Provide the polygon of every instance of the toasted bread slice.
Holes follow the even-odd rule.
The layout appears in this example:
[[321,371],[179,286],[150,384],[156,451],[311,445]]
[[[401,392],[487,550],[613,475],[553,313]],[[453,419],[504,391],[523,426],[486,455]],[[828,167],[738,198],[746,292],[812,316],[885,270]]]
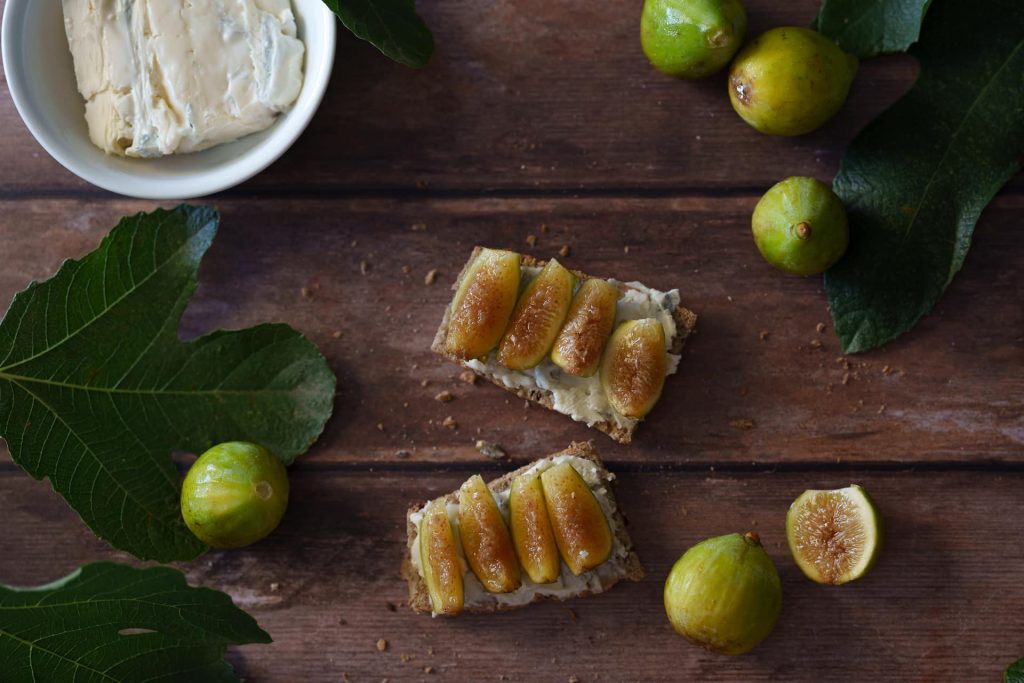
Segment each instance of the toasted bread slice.
[[[539,404],[551,410],[565,414],[579,421],[585,421],[557,408],[551,391],[539,387],[523,386],[509,386],[500,377],[480,369],[479,364],[473,361],[464,361],[445,350],[452,313],[454,300],[448,305],[431,347],[432,351],[471,370],[479,376],[513,393],[519,397]],[[675,336],[667,340],[667,352],[676,356],[680,355],[686,340],[694,330],[697,315],[679,304],[670,312],[676,328]],[[635,420],[622,420],[606,419],[597,421],[589,425],[606,434],[619,443],[629,444],[641,419]],[[470,267],[482,248],[478,246],[473,251],[452,287],[453,291],[457,291],[468,273]],[[522,255],[522,267],[541,268],[547,263],[526,255]],[[621,288],[639,290],[635,283],[620,283]],[[579,271],[572,271],[582,280],[592,277]],[[512,376],[521,374],[514,371],[508,371]]]
[[[543,468],[546,463],[553,463],[567,457],[578,471],[582,465],[589,463],[593,467],[586,474],[587,482],[604,510],[614,537],[613,555],[601,565],[576,577],[562,564],[562,577],[557,584],[532,584],[524,575],[522,587],[508,594],[485,593],[470,571],[465,573],[466,593],[464,612],[482,613],[512,609],[546,599],[564,600],[604,592],[622,580],[638,581],[643,578],[644,570],[634,549],[626,527],[627,522],[618,505],[611,487],[615,476],[607,470],[590,442],[578,443],[574,442],[566,449],[513,471],[489,483],[489,489],[500,495],[509,491],[513,479],[533,468]],[[402,573],[409,585],[409,605],[414,611],[431,613],[432,609],[426,585],[418,569],[414,555],[418,556],[418,514],[426,506],[426,502],[412,506],[407,512],[407,550],[402,566]],[[457,491],[442,497],[447,504],[458,504]]]

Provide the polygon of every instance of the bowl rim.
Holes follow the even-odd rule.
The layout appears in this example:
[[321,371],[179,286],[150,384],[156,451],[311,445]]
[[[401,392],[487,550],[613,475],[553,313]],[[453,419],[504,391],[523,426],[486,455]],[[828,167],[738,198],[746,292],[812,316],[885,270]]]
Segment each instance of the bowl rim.
[[[97,187],[122,196],[156,200],[178,200],[212,195],[240,184],[259,174],[282,156],[305,131],[323,101],[331,76],[335,59],[337,36],[337,22],[334,14],[323,2],[317,2],[319,9],[304,17],[307,33],[312,25],[323,31],[324,45],[321,68],[317,68],[317,78],[311,82],[308,49],[304,69],[303,91],[313,87],[313,96],[298,118],[285,119],[286,115],[296,111],[294,107],[272,124],[267,137],[240,156],[215,169],[201,169],[175,177],[133,176],[130,183],[112,182],[115,178],[93,172],[93,165],[83,161],[51,136],[38,109],[31,100],[24,78],[26,73],[18,59],[25,38],[20,31],[26,13],[41,4],[41,0],[7,0],[4,7],[0,37],[3,67],[8,89],[18,114],[36,141],[58,163],[79,178]],[[81,102],[81,97],[76,88],[74,95]],[[298,2],[292,0],[293,11]]]

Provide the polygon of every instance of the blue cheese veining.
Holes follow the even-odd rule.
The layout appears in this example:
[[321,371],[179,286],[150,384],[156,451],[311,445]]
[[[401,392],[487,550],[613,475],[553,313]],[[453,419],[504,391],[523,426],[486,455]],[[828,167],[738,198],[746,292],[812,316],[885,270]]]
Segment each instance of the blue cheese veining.
[[80,93],[86,101],[86,118],[92,142],[109,154],[136,157],[152,157],[198,151],[266,129],[295,102],[302,85],[305,45],[299,40],[290,0],[62,0],[65,26]]

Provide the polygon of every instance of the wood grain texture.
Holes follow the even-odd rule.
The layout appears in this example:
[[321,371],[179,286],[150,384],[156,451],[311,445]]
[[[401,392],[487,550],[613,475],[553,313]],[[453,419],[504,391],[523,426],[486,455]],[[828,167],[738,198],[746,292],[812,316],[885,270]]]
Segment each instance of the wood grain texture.
[[[1024,454],[1024,374],[1007,370],[1024,366],[1024,315],[1020,298],[1024,245],[1015,230],[1024,198],[1001,197],[984,215],[965,267],[934,314],[904,338],[873,354],[843,360],[831,328],[817,333],[816,323],[829,321],[820,280],[781,276],[761,261],[749,236],[749,214],[757,197],[737,198],[394,200],[222,202],[223,228],[200,271],[201,284],[182,329],[187,338],[217,327],[237,328],[266,320],[285,320],[304,332],[323,349],[340,379],[336,413],[309,461],[371,464],[396,461],[396,451],[408,450],[413,461],[479,461],[475,440],[496,441],[521,462],[548,453],[552,442],[595,438],[611,462],[774,464],[805,462],[1023,462]],[[638,280],[660,288],[680,287],[683,304],[700,315],[696,333],[686,345],[680,373],[667,381],[664,397],[627,448],[565,417],[524,403],[485,383],[472,387],[458,380],[459,368],[429,353],[429,344],[451,295],[448,287],[475,243],[518,249],[542,257],[554,256],[564,243],[572,249],[565,263],[590,273]],[[48,277],[63,258],[88,252],[119,216],[150,207],[146,202],[36,200],[0,202],[0,238],[7,261],[0,273],[0,300],[6,301],[32,278]],[[444,389],[457,397],[450,404],[433,400]],[[439,268],[436,284],[424,285],[425,274]],[[449,415],[459,424],[455,430],[441,426]],[[524,241],[530,233],[539,239],[533,249]]]
[[[252,681],[351,681],[566,681],[574,674],[583,682],[698,680],[787,681],[992,681],[1024,651],[1024,587],[1015,568],[1024,565],[1024,500],[1021,474],[812,472],[737,475],[693,472],[671,476],[620,471],[618,493],[648,577],[641,582],[620,584],[604,595],[565,603],[541,604],[510,613],[433,620],[399,605],[407,594],[397,571],[405,542],[404,510],[408,504],[456,488],[471,472],[339,472],[302,470],[292,474],[293,504],[280,530],[264,542],[243,551],[214,552],[185,567],[191,581],[227,591],[274,636],[274,644],[233,649],[231,656],[241,674]],[[662,611],[661,590],[672,563],[685,549],[703,537],[756,529],[782,575],[784,610],[775,633],[752,653],[733,658],[706,653],[674,635]],[[839,487],[854,481],[863,484],[875,498],[888,524],[888,541],[876,569],[862,580],[842,587],[819,586],[802,577],[785,546],[784,519],[787,506],[805,487]],[[7,530],[0,538],[0,578],[30,585],[58,577],[83,562],[118,555],[106,551],[43,484],[29,484],[23,474],[0,471],[0,514]],[[386,653],[376,651],[379,638],[389,641]]]
[[[686,84],[654,72],[641,51],[639,37],[640,3],[521,0],[423,2],[420,9],[435,34],[437,51],[429,67],[418,72],[389,62],[373,48],[341,31],[334,74],[326,98],[308,131],[278,163],[233,193],[283,193],[391,188],[451,190],[685,188],[766,188],[785,175],[806,174],[827,178],[835,172],[842,150],[858,129],[897,98],[912,82],[916,66],[907,58],[885,58],[864,62],[847,106],[826,128],[800,139],[762,137],[737,117],[727,100],[725,74]],[[0,98],[0,176],[4,193],[98,192],[59,166],[35,143],[6,95]],[[750,36],[776,25],[807,25],[817,12],[815,0],[788,3],[750,2]]]

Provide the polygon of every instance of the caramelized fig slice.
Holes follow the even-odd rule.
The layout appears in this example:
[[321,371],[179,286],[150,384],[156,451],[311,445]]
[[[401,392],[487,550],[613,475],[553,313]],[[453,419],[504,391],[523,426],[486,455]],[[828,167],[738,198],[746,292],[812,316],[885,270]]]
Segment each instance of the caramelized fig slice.
[[581,285],[572,302],[565,324],[555,340],[551,355],[552,362],[566,372],[576,376],[587,377],[593,375],[598,369],[601,357],[614,326],[618,300],[622,293],[608,281],[599,279],[587,279]]
[[517,298],[520,281],[520,257],[517,253],[502,250],[482,249],[470,266],[454,298],[445,346],[447,352],[463,360],[483,357],[497,345],[506,329]]
[[420,559],[424,582],[427,588],[433,613],[444,615],[455,615],[462,611],[464,600],[464,588],[462,574],[462,564],[459,558],[453,530],[447,513],[446,504],[442,498],[429,503],[426,507],[419,527]]
[[641,418],[651,410],[660,398],[667,371],[667,354],[664,330],[660,322],[652,317],[640,320],[624,321],[613,333],[602,361],[601,378],[608,399],[614,409],[624,416],[630,418]]
[[479,475],[474,475],[461,486],[459,493],[459,531],[462,544],[469,566],[487,591],[494,593],[508,593],[520,586],[520,572],[508,529],[490,490]]
[[509,502],[511,529],[512,537],[519,562],[532,582],[541,584],[555,582],[560,576],[559,552],[554,536],[544,497],[540,476],[534,473],[517,477],[512,480]]
[[566,318],[572,300],[576,277],[553,258],[528,285],[519,299],[498,350],[498,362],[512,370],[525,370],[536,366],[546,357]]
[[596,498],[584,479],[569,462],[562,462],[544,471],[541,476],[543,491],[557,546],[562,558],[573,574],[578,575],[603,563],[610,557],[613,543],[609,524]]

